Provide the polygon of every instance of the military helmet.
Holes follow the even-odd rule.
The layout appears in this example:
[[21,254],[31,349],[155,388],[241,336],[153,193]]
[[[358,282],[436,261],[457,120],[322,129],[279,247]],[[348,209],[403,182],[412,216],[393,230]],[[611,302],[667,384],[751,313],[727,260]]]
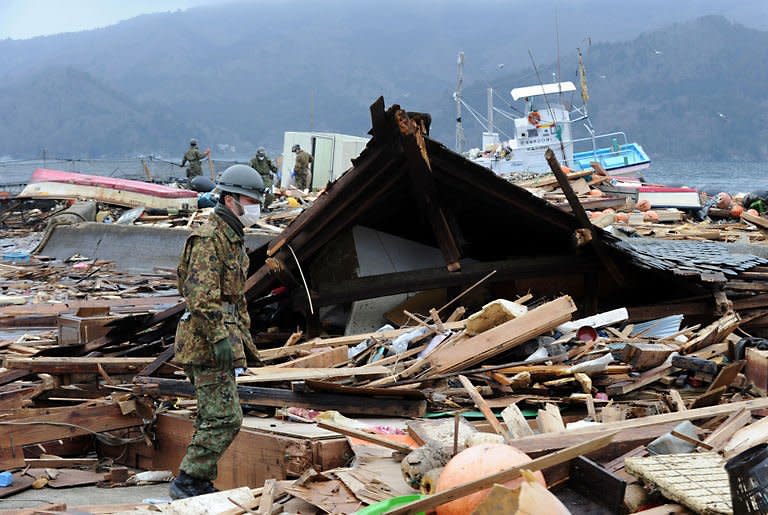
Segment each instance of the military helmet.
[[192,146],[196,146],[197,144],[197,140],[195,138],[191,138],[193,139],[190,139],[190,145]]
[[256,154],[261,156],[265,155],[265,151],[266,152],[264,147],[259,147],[257,150]]
[[229,167],[220,175],[216,184],[216,189],[220,192],[227,192],[239,195],[244,195],[260,202],[262,201],[265,186],[261,175],[254,169],[247,165],[241,164],[237,164]]
[[300,150],[301,148],[299,144],[294,144],[292,148],[292,152],[296,152]]

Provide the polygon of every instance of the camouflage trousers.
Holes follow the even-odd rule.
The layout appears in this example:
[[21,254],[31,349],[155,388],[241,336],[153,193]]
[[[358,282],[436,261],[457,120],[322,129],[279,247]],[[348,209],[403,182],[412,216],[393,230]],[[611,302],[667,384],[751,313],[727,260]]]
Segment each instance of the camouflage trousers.
[[196,478],[214,481],[218,474],[217,463],[240,430],[243,417],[236,386],[234,371],[223,371],[213,367],[189,365],[184,367],[185,372],[195,387],[197,398],[197,416],[195,422],[195,432],[180,466],[181,470]]
[[303,190],[309,188],[309,170],[294,170],[295,184],[297,188]]
[[263,208],[268,208],[275,198],[272,190],[274,182],[271,173],[262,175],[263,183],[264,181],[265,194],[263,204]]
[[186,170],[186,175],[187,177],[190,181],[196,177],[202,175],[202,170],[201,165],[198,164],[197,166],[188,166]]

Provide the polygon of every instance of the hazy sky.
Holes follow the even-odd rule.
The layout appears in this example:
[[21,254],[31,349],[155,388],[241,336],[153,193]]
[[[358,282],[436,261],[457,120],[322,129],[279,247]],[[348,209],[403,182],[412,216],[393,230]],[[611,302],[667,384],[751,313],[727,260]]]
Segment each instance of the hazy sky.
[[141,14],[172,11],[206,4],[225,3],[226,0],[0,0],[0,38],[26,39],[37,36],[85,30],[110,25]]

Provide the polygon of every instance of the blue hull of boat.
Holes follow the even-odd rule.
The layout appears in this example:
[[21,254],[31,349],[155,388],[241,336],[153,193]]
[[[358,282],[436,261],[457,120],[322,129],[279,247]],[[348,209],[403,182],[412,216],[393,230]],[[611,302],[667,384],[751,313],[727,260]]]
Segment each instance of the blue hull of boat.
[[592,150],[577,152],[573,154],[574,162],[574,168],[578,170],[584,170],[592,168],[591,162],[599,162],[609,175],[634,175],[650,166],[650,159],[641,146],[636,143],[621,144],[618,148],[612,147],[600,148],[594,151]]

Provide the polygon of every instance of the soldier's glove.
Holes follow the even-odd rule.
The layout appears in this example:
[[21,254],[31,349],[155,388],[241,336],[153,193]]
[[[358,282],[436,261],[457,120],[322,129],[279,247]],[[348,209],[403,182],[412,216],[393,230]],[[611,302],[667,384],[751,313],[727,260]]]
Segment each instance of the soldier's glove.
[[232,370],[233,366],[234,356],[231,344],[229,338],[224,338],[214,344],[214,356],[217,367],[221,370],[227,371]]

